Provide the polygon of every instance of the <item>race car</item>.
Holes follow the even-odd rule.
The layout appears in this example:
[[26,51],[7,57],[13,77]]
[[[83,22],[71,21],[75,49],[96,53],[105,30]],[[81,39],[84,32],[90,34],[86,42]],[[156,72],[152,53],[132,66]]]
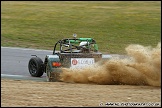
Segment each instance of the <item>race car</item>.
[[[76,38],[76,34],[73,34],[74,38],[68,38],[62,39],[55,43],[53,51],[53,54],[46,55],[44,61],[44,62],[38,57],[36,55],[29,60],[28,67],[30,75],[34,77],[41,77],[45,72],[46,74],[47,81],[51,82],[56,81],[60,81],[60,74],[62,71],[61,67],[62,68],[70,68],[81,69],[87,66],[92,65],[99,61],[103,58],[102,53],[98,51],[98,46],[96,42],[93,38]],[[108,58],[105,59],[109,59],[109,56]]]

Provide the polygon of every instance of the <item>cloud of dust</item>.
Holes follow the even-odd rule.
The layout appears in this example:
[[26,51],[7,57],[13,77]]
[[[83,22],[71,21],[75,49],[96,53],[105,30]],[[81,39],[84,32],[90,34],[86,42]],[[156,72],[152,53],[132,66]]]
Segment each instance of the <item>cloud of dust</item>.
[[89,67],[87,67],[83,69],[71,69],[63,68],[63,72],[61,75],[61,80],[65,82],[85,83],[108,84],[118,84],[137,85],[144,85],[157,86],[161,86],[161,42],[159,42],[157,46],[154,48],[150,47],[152,46],[145,47],[141,45],[136,44],[132,44],[125,48],[126,51],[128,56],[130,56],[130,58],[126,58],[122,59],[118,58],[113,58],[104,62],[105,63],[97,63]]

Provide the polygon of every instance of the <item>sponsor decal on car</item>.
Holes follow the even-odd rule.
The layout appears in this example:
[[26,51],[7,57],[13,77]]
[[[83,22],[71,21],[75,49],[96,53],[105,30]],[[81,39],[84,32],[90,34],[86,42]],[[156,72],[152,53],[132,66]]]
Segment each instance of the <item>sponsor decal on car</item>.
[[94,64],[95,62],[94,58],[71,58],[71,67],[69,68],[83,68],[90,65]]

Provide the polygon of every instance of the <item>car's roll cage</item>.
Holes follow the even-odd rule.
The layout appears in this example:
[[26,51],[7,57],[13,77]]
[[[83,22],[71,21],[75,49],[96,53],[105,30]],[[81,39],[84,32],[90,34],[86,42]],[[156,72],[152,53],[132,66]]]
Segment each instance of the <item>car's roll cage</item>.
[[[82,46],[87,46],[86,49],[90,51],[90,47],[88,47],[92,44],[94,44],[94,47],[95,51],[98,51],[98,47],[95,40],[91,38],[68,38],[60,40],[54,45],[53,54],[56,54],[55,50],[56,52],[56,48],[57,44],[60,44],[60,52],[63,53],[68,50],[70,50],[70,53],[75,53],[71,50],[74,49],[81,50],[79,49],[84,48],[86,48]],[[73,45],[75,44],[79,44],[81,42],[85,41],[84,42],[86,41],[88,43],[85,45],[79,46]],[[65,46],[69,46],[69,49],[64,50],[63,51],[61,47],[64,45]],[[72,48],[73,47],[75,48]]]

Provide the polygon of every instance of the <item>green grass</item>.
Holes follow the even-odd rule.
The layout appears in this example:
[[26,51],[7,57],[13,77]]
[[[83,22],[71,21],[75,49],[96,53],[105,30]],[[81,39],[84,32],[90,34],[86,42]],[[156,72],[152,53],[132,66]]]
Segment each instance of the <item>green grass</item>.
[[55,43],[59,40],[63,38],[71,38],[73,33],[75,33],[80,37],[92,37],[97,41],[99,48],[100,52],[105,52],[123,54],[125,53],[125,48],[130,44],[140,44],[146,46],[151,46],[155,47],[161,40],[161,1],[98,1],[1,1],[1,46],[8,46],[30,48],[47,49],[52,50]]

